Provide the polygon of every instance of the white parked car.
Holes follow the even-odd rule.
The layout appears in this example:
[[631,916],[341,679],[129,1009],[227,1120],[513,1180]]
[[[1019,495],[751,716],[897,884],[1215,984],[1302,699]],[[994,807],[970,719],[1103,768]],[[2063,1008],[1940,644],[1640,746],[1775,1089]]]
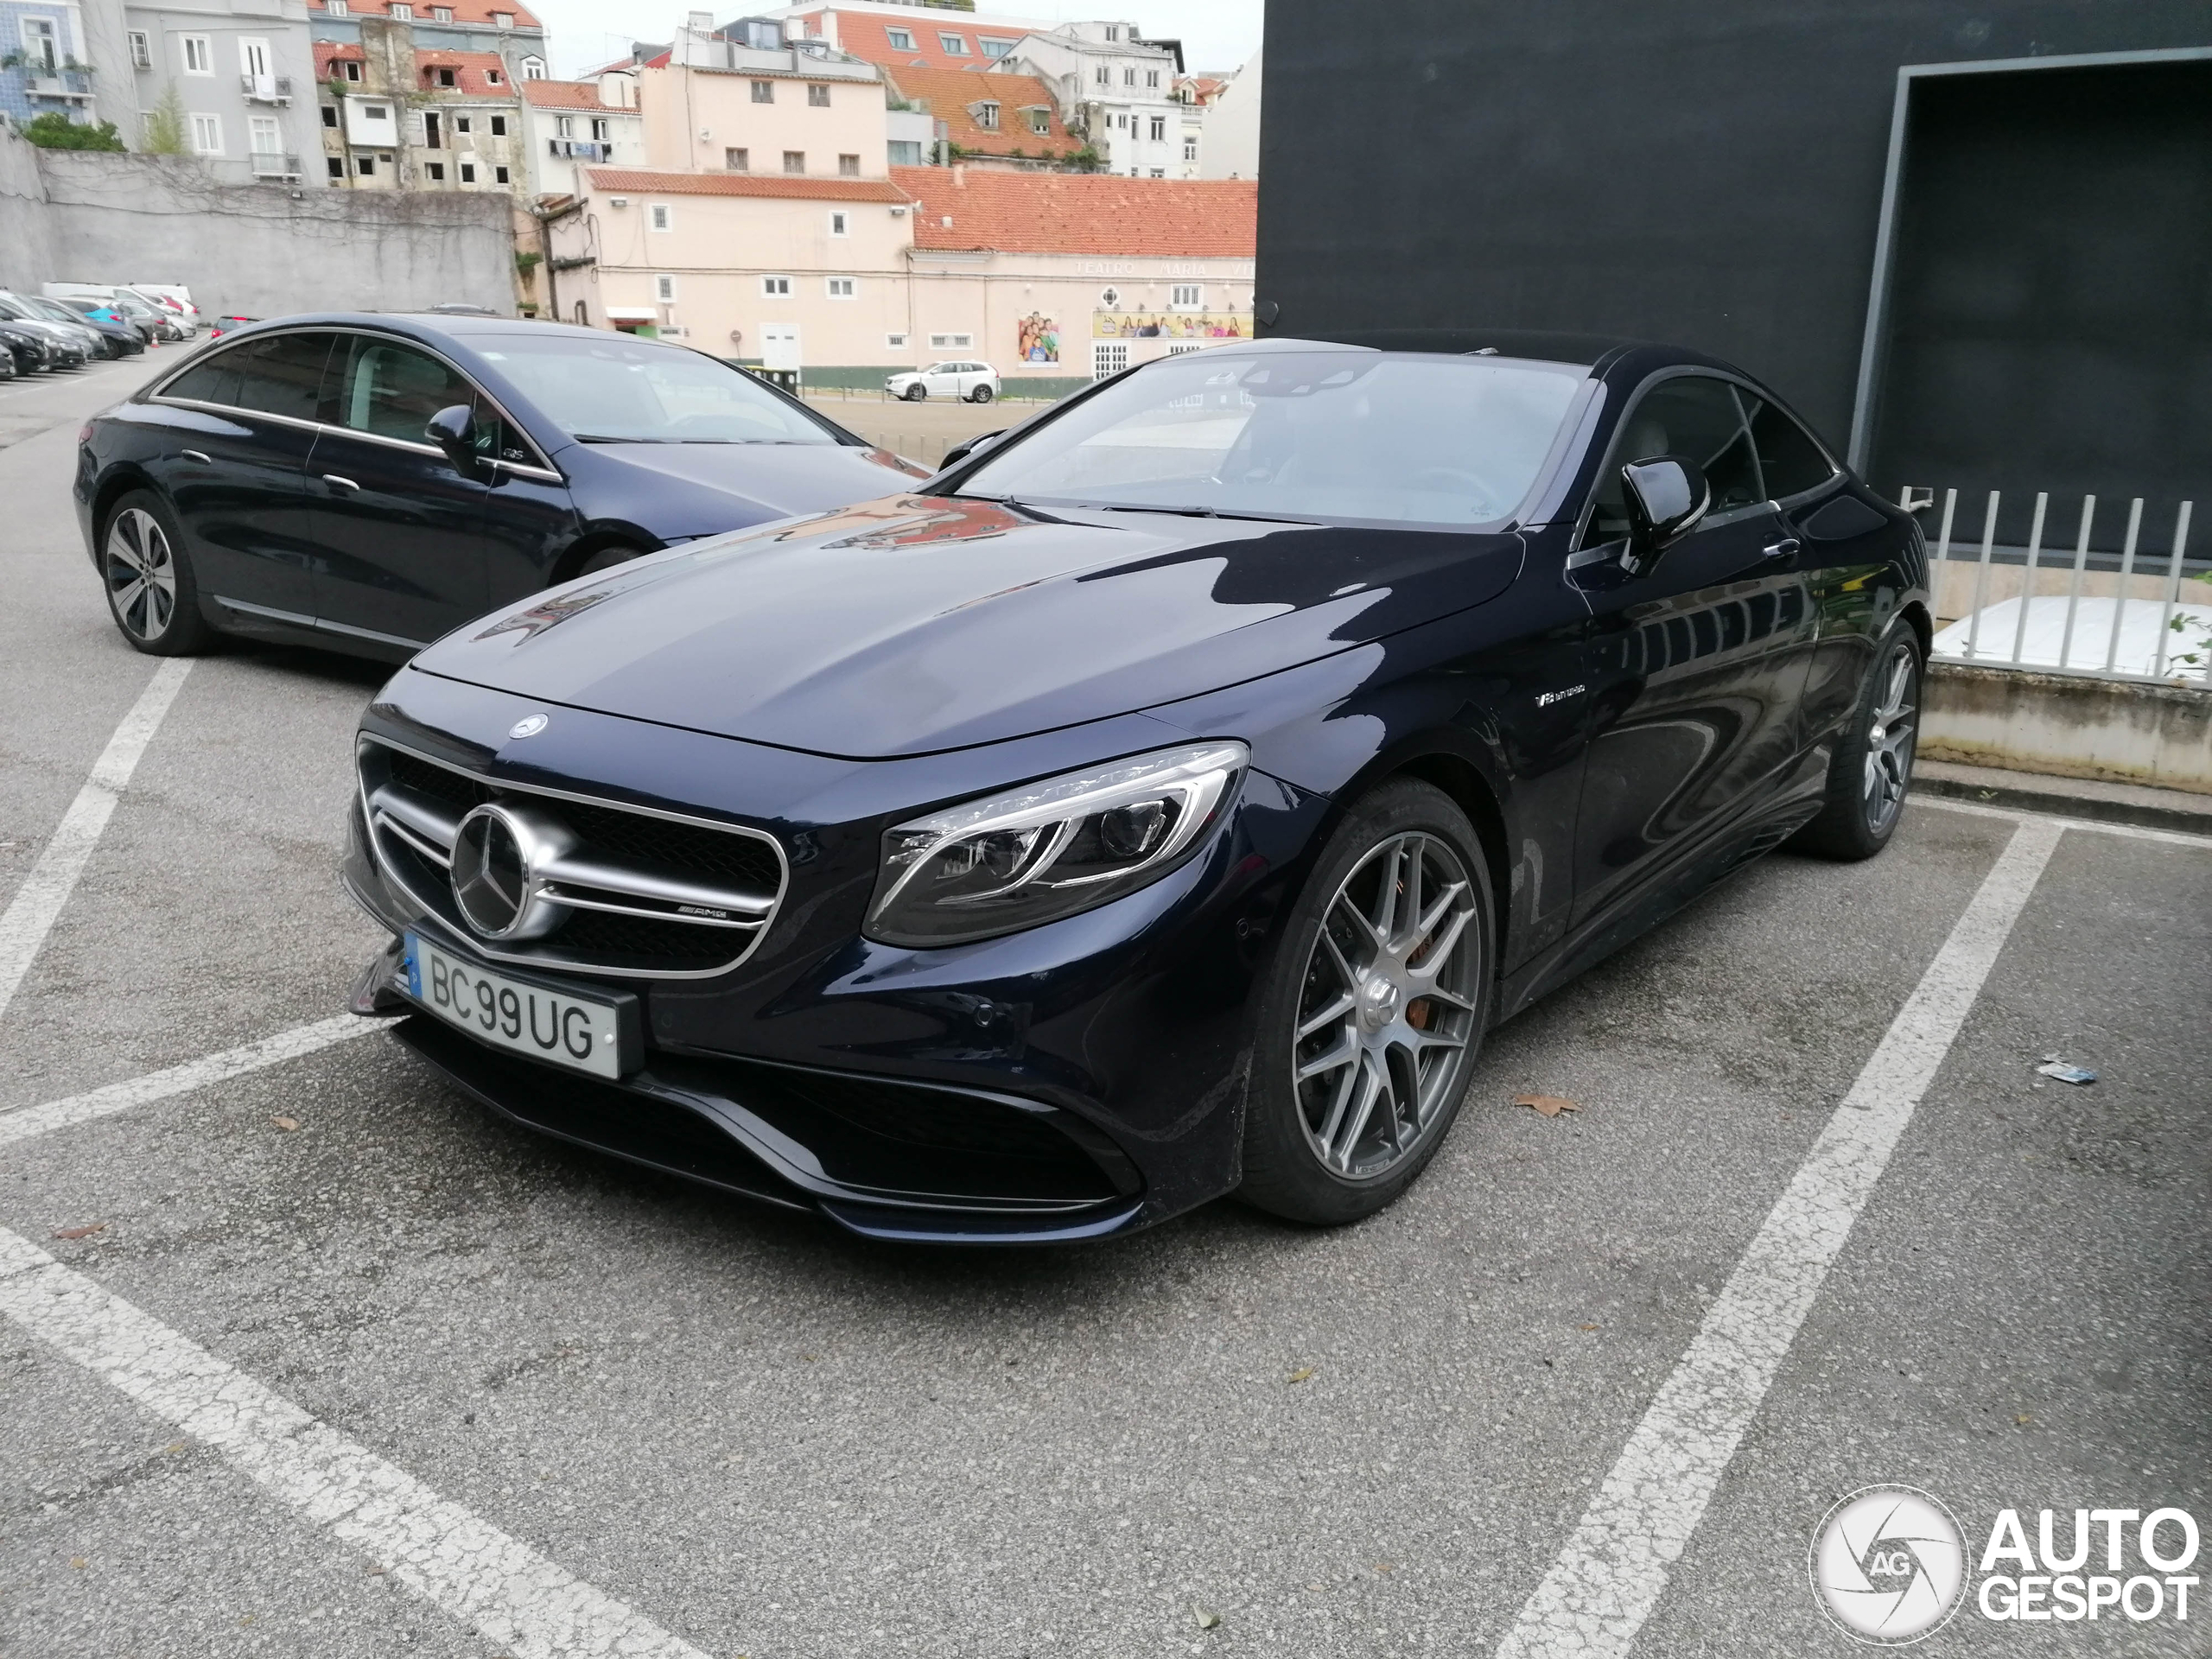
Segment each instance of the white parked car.
[[[2212,651],[2212,605],[2185,600],[2174,605],[2170,620],[2163,601],[2139,598],[2083,597],[2078,603],[2069,639],[2067,630],[2068,598],[2063,595],[2038,595],[2028,601],[2024,624],[2019,599],[2005,599],[1981,610],[1978,631],[1973,615],[1954,621],[1933,637],[1933,655],[1950,660],[2011,664],[2016,658],[2021,666],[2101,671],[2109,653],[2114,671],[2146,677],[2158,671],[2163,641],[2164,673],[2171,678],[2204,680]],[[2114,635],[2115,604],[2120,605],[2117,639]]]
[[152,283],[139,283],[128,285],[133,292],[149,300],[172,308],[197,331],[203,322],[202,315],[190,296],[188,287],[181,284]]
[[988,403],[1000,394],[1000,378],[996,371],[985,362],[963,359],[941,361],[916,371],[887,376],[884,389],[891,395],[908,401],[922,401],[932,396],[951,397],[978,404]]

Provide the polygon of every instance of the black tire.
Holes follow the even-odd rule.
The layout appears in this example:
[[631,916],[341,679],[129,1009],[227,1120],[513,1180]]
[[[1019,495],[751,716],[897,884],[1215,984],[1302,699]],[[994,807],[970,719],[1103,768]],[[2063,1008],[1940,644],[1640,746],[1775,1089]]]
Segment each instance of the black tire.
[[[1243,1201],[1281,1217],[1313,1225],[1340,1225],[1363,1219],[1394,1202],[1420,1174],[1446,1137],[1466,1090],[1489,1018],[1496,934],[1492,893],[1479,840],[1462,810],[1438,788],[1402,778],[1382,785],[1357,803],[1330,839],[1289,916],[1262,988],[1243,1137]],[[1375,913],[1401,914],[1411,896],[1441,919],[1427,934],[1404,933],[1417,972],[1439,976],[1432,993],[1407,993],[1378,984],[1388,974],[1345,982],[1346,957],[1399,929],[1375,930]],[[1392,1078],[1388,1134],[1372,1115],[1383,1100],[1366,1095],[1369,1061],[1379,1052],[1382,1075]],[[1384,1047],[1411,1027],[1437,1051],[1440,1070],[1425,1071],[1421,1052]],[[1340,901],[1367,919],[1367,934],[1347,920]],[[1420,875],[1408,878],[1406,859],[1420,861]],[[1298,1033],[1319,1016],[1325,1022],[1304,1037]],[[1357,1057],[1319,1069],[1347,1049]]]
[[576,568],[574,575],[578,577],[599,573],[642,556],[648,550],[625,543],[611,543],[592,550]]
[[175,514],[162,496],[147,489],[127,493],[111,505],[101,525],[99,568],[111,618],[133,649],[157,656],[196,655],[209,648],[216,634],[202,614],[195,574]]
[[1894,836],[1911,780],[1925,660],[1918,635],[1909,621],[1900,617],[1882,637],[1849,724],[1833,754],[1824,805],[1820,813],[1789,844],[1797,850],[1840,861],[1861,861],[1878,854]]
[[987,385],[980,385],[970,392],[969,402],[978,404],[986,404],[992,401],[994,395],[992,388]]
[[918,383],[912,385],[901,396],[904,401],[918,403],[926,400],[928,394],[926,386]]

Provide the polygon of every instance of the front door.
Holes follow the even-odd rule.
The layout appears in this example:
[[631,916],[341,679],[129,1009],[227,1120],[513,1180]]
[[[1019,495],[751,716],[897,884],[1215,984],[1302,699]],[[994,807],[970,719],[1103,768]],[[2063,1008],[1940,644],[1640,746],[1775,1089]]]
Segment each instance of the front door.
[[1649,386],[1626,415],[1606,464],[1584,544],[1592,550],[1624,537],[1629,529],[1619,468],[1626,461],[1669,454],[1695,461],[1705,469],[1713,496],[1707,518],[1639,577],[1585,582],[1593,612],[1587,673],[1592,722],[1577,832],[1576,917],[1634,903],[1779,785],[1800,744],[1798,715],[1815,623],[1789,527],[1765,495],[1738,389],[1718,377],[1684,374]]
[[319,547],[315,607],[319,627],[390,650],[416,650],[487,608],[486,524],[491,493],[482,477],[464,476],[423,433],[430,417],[448,405],[477,404],[477,389],[453,366],[414,344],[377,334],[346,334],[333,363],[324,429],[308,461],[307,482]]

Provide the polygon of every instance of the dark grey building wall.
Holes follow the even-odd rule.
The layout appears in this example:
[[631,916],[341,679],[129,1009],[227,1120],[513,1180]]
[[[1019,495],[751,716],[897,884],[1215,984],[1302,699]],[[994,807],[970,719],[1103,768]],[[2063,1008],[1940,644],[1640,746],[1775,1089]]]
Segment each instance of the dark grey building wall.
[[1899,66],[2212,45],[2212,10],[2201,0],[1706,0],[1693,8],[1632,0],[1416,0],[1372,9],[1328,0],[1269,0],[1256,294],[1281,308],[1269,333],[1312,336],[1338,328],[1465,325],[1620,333],[1709,349],[1771,380],[1840,448],[1850,430]]

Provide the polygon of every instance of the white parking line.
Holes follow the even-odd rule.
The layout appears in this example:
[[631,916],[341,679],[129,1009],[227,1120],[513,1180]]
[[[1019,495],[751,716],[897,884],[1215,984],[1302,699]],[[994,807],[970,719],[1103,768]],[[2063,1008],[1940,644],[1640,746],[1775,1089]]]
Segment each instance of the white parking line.
[[2057,824],[2060,828],[2202,849],[2212,849],[2212,836],[2120,823],[2067,817],[2030,809],[1994,807],[1945,797],[1914,797],[1913,806],[2002,819],[2018,823],[2030,819]]
[[0,918],[0,1016],[4,1013],[78,880],[126,785],[192,666],[188,658],[162,660],[139,698],[119,725],[54,833]]
[[390,1022],[367,1020],[348,1013],[156,1072],[48,1103],[0,1112],[0,1146],[9,1145],[58,1128],[69,1127],[204,1087],[382,1030]]
[[519,1659],[577,1659],[582,1656],[620,1656],[622,1659],[709,1659],[702,1652],[343,1435],[12,1232],[0,1228],[0,1313],[224,1459],[334,1536],[363,1552],[406,1586]]
[[2024,819],[1711,1306],[1690,1348],[1657,1393],[1559,1556],[1496,1651],[1498,1659],[1588,1659],[1627,1654],[1656,1602],[1829,1270],[1950,1047],[2066,826],[2046,819]]

